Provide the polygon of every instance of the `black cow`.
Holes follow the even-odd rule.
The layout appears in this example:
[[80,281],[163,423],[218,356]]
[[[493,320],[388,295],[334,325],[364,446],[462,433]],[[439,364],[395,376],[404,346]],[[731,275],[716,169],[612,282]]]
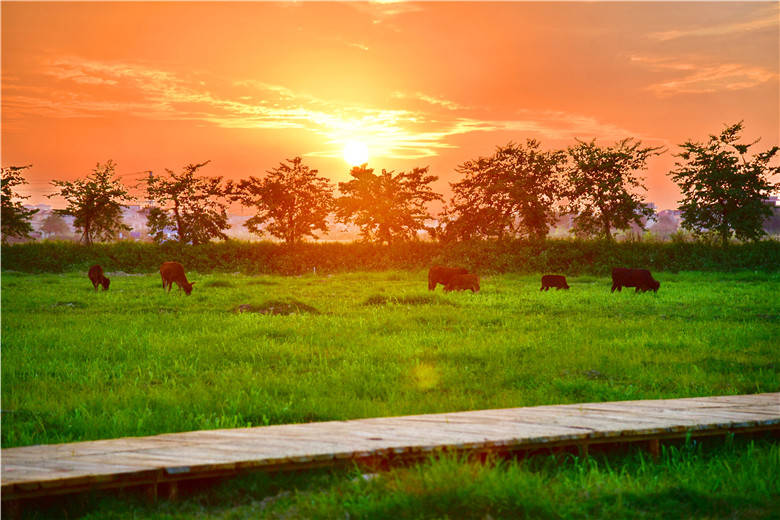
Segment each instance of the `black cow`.
[[569,290],[569,287],[566,281],[565,276],[559,275],[543,275],[541,281],[541,286],[540,291],[548,291],[550,287],[554,287],[558,290],[563,289]]
[[649,270],[644,269],[612,268],[612,278],[613,284],[611,290],[613,293],[616,289],[620,292],[623,287],[636,287],[635,292],[644,292],[650,290],[657,292],[660,287],[660,283],[653,278]]

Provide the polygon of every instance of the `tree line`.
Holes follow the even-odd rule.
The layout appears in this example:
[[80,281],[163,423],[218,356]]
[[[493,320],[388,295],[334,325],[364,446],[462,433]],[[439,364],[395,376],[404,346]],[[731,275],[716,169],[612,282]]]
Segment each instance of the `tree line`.
[[[643,200],[641,192],[646,190],[640,175],[650,158],[666,152],[662,147],[644,146],[639,139],[627,138],[607,146],[581,140],[564,150],[544,150],[537,139],[498,146],[492,155],[466,161],[455,169],[461,178],[451,184],[452,196],[448,202],[430,186],[437,179],[427,167],[398,172],[383,170],[379,174],[365,164],[351,168],[349,180],[336,186],[297,157],[285,160],[261,178],[251,176],[236,182],[198,174],[210,161],[186,165],[179,173],[167,168],[164,175],[150,175],[144,182],[146,199],[153,203],[145,209],[150,236],[159,243],[171,233],[179,242],[197,244],[227,238],[229,204],[237,202],[255,212],[243,225],[253,234],[271,236],[291,245],[328,231],[329,217],[334,216],[337,222],[357,226],[364,241],[389,243],[416,239],[421,230],[442,241],[482,238],[500,239],[514,237],[543,240],[560,215],[572,215],[575,236],[613,239],[613,231],[626,229],[633,224],[642,228],[655,211]],[[780,172],[780,166],[769,165],[780,149],[777,145],[763,152],[748,153],[757,142],[741,143],[742,122],[730,125],[704,142],[685,141],[669,176],[679,185],[683,197],[679,204],[683,227],[696,235],[715,234],[725,245],[732,236],[741,240],[757,240],[764,234],[762,223],[773,211],[764,202],[778,186],[770,178]],[[121,231],[130,231],[121,218],[122,207],[135,199],[116,175],[116,164],[110,159],[84,178],[73,181],[51,181],[57,191],[47,197],[63,197],[67,206],[53,213],[71,216],[84,244],[114,239]],[[2,239],[30,236],[30,219],[37,210],[25,209],[13,188],[25,182],[23,174],[29,165],[2,168]],[[435,200],[444,206],[434,225],[429,205]]]

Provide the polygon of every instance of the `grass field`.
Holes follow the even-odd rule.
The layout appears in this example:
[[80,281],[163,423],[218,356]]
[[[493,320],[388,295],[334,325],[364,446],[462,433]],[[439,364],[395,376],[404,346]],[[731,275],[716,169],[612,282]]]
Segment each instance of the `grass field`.
[[5,272],[2,277],[2,447],[215,428],[545,404],[780,391],[778,332],[780,275],[761,273],[657,273],[662,285],[658,294],[610,293],[609,279],[586,276],[570,278],[571,291],[539,292],[539,276],[496,275],[483,278],[481,293],[429,293],[424,272],[387,272],[295,277],[190,274],[197,283],[189,298],[176,289],[164,294],[158,275],[113,276],[109,292],[94,292],[84,273],[30,275]]
[[[31,275],[7,272],[2,275],[2,447],[212,428],[560,403],[779,391],[780,273],[657,273],[662,285],[658,294],[609,293],[610,280],[592,276],[570,277],[571,291],[539,292],[539,276],[498,275],[483,278],[479,294],[427,292],[425,272],[387,272],[295,277],[191,274],[196,283],[193,294],[163,293],[158,275],[113,275],[109,292],[94,292],[85,273]],[[608,458],[542,457],[525,461],[479,464],[446,458],[364,479],[359,473],[339,471],[294,475],[249,475],[175,503],[145,504],[134,498],[81,498],[31,511],[33,517],[168,519],[177,518],[774,518],[780,515],[780,448],[776,442],[730,441],[705,451],[696,442],[666,449],[657,463],[638,453]]]

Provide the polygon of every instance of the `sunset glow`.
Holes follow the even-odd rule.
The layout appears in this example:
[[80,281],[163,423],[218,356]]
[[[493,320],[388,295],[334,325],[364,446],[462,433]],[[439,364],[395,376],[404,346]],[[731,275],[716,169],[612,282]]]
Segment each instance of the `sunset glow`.
[[766,148],[779,143],[780,31],[778,3],[675,3],[387,2],[87,3],[3,2],[2,8],[2,165],[32,164],[25,189],[32,203],[49,202],[50,180],[83,177],[99,161],[114,160],[125,181],[138,172],[181,168],[185,164],[210,160],[210,174],[240,180],[297,155],[334,181],[344,180],[351,166],[370,160],[374,168],[404,171],[427,166],[439,179],[434,187],[446,196],[459,163],[492,153],[496,146],[535,138],[547,149],[571,147],[577,139],[610,142],[629,137],[670,150],[650,163],[647,175],[648,198],[660,208],[675,207],[679,192],[668,176],[678,145],[688,139],[702,140],[729,124],[744,120],[746,140],[761,139]]

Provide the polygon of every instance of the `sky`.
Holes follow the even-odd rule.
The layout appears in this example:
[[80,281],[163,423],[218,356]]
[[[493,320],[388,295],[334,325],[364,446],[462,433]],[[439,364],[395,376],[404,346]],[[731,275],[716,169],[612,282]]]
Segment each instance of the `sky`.
[[457,165],[493,153],[496,146],[535,138],[547,149],[561,149],[586,139],[606,146],[629,136],[669,151],[651,160],[645,173],[646,197],[660,209],[675,208],[680,194],[668,175],[685,140],[703,141],[729,124],[744,120],[744,140],[758,140],[759,151],[780,144],[780,2],[573,2],[421,2],[171,2],[118,2],[58,3],[2,1],[2,166],[33,164],[19,192],[32,195],[28,202],[61,205],[61,201],[43,197],[52,193],[51,179],[70,180],[88,175],[97,164],[113,159],[123,182],[135,185],[150,170],[157,174],[210,160],[200,173],[235,179],[259,176],[295,155],[336,183],[350,178],[344,149],[367,151],[368,167],[398,171],[427,166],[439,179],[433,187],[448,197],[449,182],[458,181]]

